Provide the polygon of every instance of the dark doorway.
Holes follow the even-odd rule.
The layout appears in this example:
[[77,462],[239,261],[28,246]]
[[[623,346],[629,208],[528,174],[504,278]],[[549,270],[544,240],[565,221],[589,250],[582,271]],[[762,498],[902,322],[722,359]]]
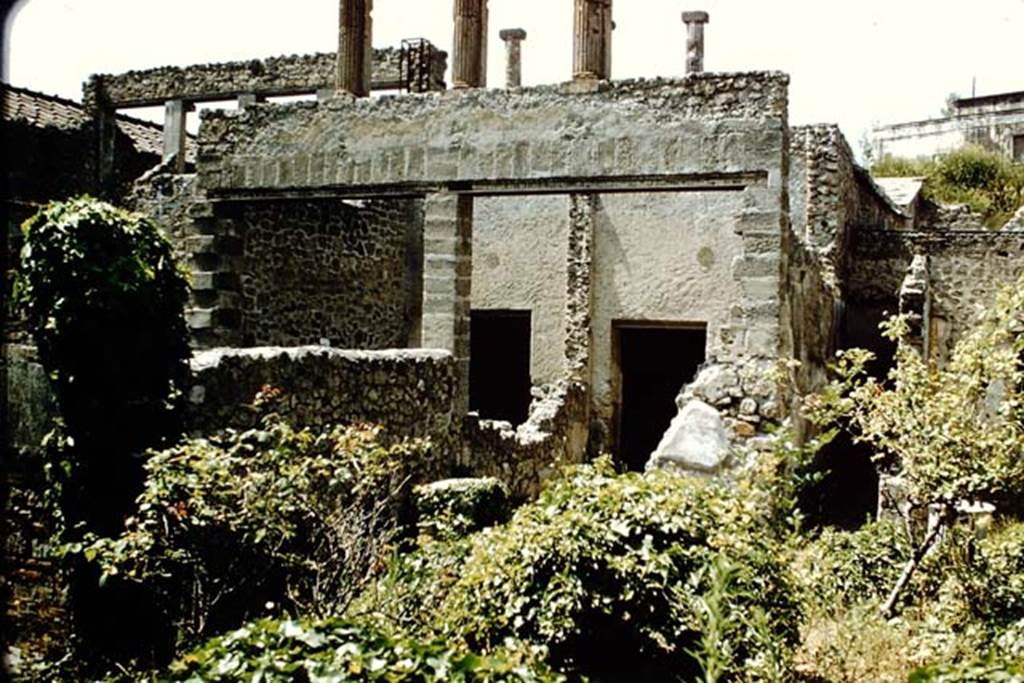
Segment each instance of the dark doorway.
[[525,422],[529,411],[531,382],[530,367],[531,315],[528,311],[504,311],[472,311],[470,337],[471,352],[470,369],[470,411],[477,411],[482,418],[508,421],[515,425]]
[[677,412],[675,400],[682,387],[692,380],[705,358],[706,328],[693,326],[647,325],[620,323],[614,327],[619,371],[618,438],[618,459],[628,470],[641,471]]

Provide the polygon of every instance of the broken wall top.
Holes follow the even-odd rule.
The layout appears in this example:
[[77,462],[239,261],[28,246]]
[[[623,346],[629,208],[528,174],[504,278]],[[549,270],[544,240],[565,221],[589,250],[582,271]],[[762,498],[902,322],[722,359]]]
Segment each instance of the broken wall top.
[[374,99],[338,97],[326,103],[300,103],[284,106],[258,106],[235,112],[204,112],[198,165],[202,185],[214,194],[323,189],[376,192],[386,190],[415,192],[444,186],[464,192],[498,181],[540,182],[579,178],[612,183],[621,178],[684,176],[714,184],[717,179],[737,190],[755,181],[781,189],[787,124],[787,76],[772,71],[740,74],[698,74],[682,79],[603,82],[587,88],[573,83],[516,90],[467,90]]
[[[267,97],[306,94],[334,86],[337,53],[319,53],[179,67],[169,66],[114,75],[105,74],[93,75],[84,86],[83,101],[87,107],[125,108],[159,105],[169,100],[184,100],[192,102],[227,100],[246,94]],[[403,75],[402,50],[396,48],[374,49],[372,88],[378,90],[400,89],[408,79]],[[426,70],[424,90],[444,90],[444,74],[447,67],[447,53],[432,48],[430,64],[412,66]]]

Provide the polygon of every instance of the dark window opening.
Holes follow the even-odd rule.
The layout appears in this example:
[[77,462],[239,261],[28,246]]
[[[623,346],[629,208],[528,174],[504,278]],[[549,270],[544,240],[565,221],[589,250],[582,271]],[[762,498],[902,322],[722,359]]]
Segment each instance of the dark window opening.
[[530,365],[531,311],[472,311],[471,316],[470,345],[470,388],[469,409],[478,412],[481,418],[508,421],[515,425],[526,421],[529,409],[531,384]]
[[615,331],[618,366],[619,395],[618,414],[618,459],[623,466],[632,471],[642,471],[677,412],[675,400],[683,386],[694,378],[698,369],[705,359],[706,331],[703,327],[642,326],[627,324],[616,324]]
[[1014,135],[1012,139],[1013,151],[1013,160],[1019,162],[1024,162],[1024,134],[1019,135]]

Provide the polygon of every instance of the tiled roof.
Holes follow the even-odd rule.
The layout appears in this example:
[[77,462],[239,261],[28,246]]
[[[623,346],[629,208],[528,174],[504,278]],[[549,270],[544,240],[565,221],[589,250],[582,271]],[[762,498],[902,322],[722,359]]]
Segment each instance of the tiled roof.
[[[54,96],[40,93],[0,82],[0,114],[4,120],[21,121],[40,128],[55,128],[63,130],[73,130],[86,124],[90,118],[80,103]],[[141,152],[162,155],[162,125],[119,114],[116,118],[119,129],[134,141],[136,148]],[[188,143],[188,158],[194,158],[195,148],[194,140],[190,136]]]

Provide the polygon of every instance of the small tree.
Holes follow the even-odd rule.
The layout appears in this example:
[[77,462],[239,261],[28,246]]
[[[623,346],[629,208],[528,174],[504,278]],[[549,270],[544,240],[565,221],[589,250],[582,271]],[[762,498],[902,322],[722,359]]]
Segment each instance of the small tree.
[[187,370],[188,340],[183,312],[187,297],[187,281],[174,263],[170,246],[150,219],[86,197],[50,204],[23,224],[24,244],[15,293],[25,313],[43,364],[51,378],[64,427],[64,445],[54,469],[63,478],[62,507],[67,524],[83,523],[91,531],[115,533],[141,482],[141,461],[134,456],[179,434],[176,406]]
[[806,405],[808,415],[820,424],[846,424],[857,440],[871,444],[904,481],[911,510],[936,510],[938,520],[915,550],[882,608],[885,615],[892,615],[901,593],[924,556],[954,516],[957,503],[965,501],[983,501],[1008,506],[1024,489],[1024,367],[1020,356],[1024,348],[1024,279],[998,293],[994,306],[965,338],[956,345],[948,366],[940,369],[924,360],[908,339],[908,324],[901,316],[883,324],[884,334],[897,342],[896,363],[885,384],[865,374],[864,367],[872,354],[858,349],[842,352],[835,367],[838,377],[822,394],[809,398]]

